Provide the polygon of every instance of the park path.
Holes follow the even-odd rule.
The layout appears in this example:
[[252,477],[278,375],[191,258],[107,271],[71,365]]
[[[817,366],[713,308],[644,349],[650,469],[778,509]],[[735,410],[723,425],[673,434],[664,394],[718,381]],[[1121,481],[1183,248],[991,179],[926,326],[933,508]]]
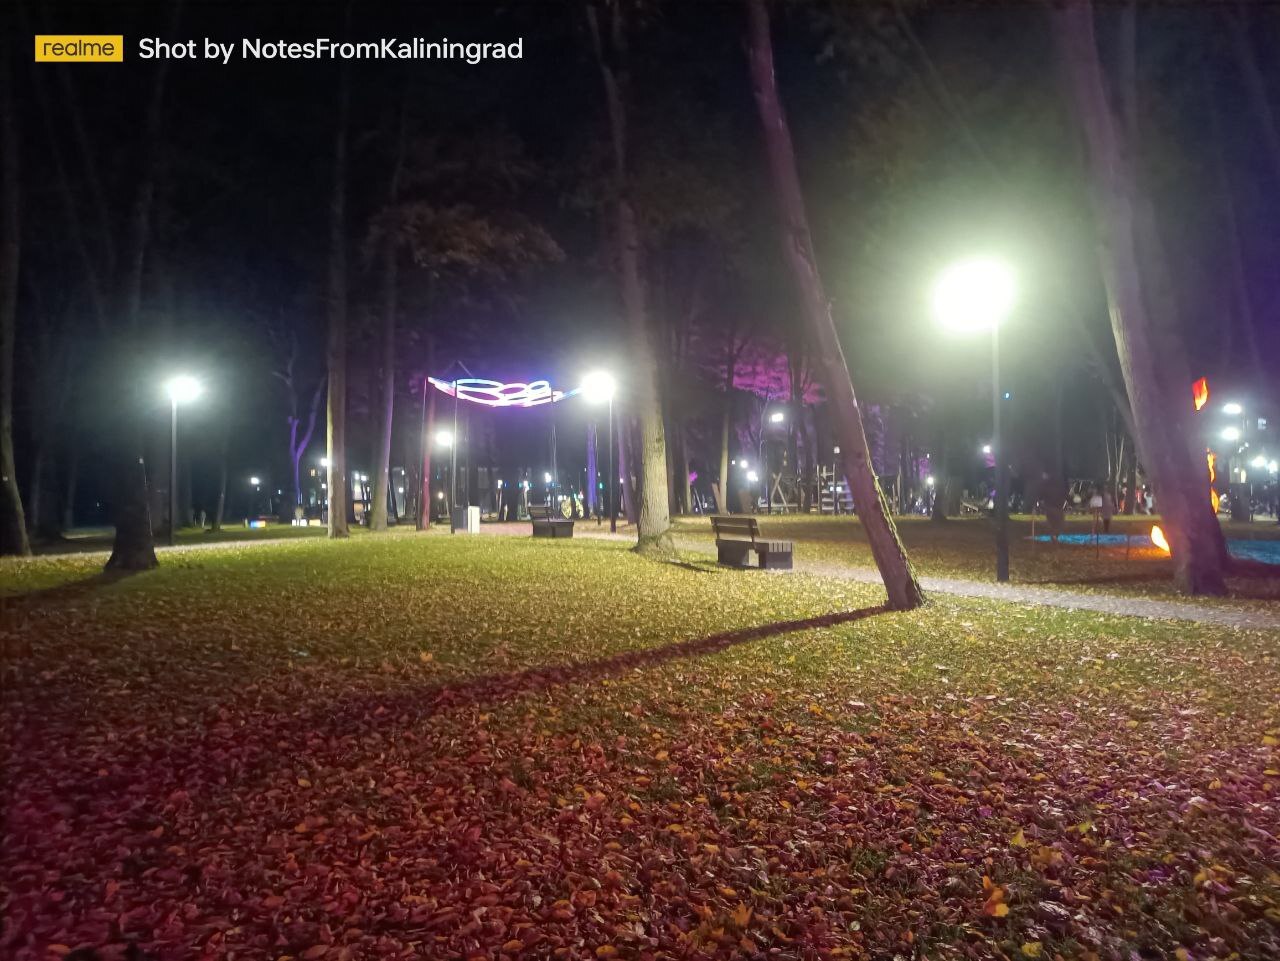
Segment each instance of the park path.
[[[1140,618],[1181,621],[1239,629],[1280,630],[1280,613],[1227,606],[1200,604],[1186,601],[1073,591],[1027,585],[1010,584],[928,575],[919,578],[926,592]],[[871,584],[881,584],[879,572],[873,567],[805,561],[796,557],[795,571]],[[682,551],[714,556],[715,548],[706,541],[676,536],[677,547]],[[597,539],[632,541],[635,535],[592,530],[579,523],[575,536]],[[523,524],[482,525],[482,531],[508,536],[528,536],[528,527]]]

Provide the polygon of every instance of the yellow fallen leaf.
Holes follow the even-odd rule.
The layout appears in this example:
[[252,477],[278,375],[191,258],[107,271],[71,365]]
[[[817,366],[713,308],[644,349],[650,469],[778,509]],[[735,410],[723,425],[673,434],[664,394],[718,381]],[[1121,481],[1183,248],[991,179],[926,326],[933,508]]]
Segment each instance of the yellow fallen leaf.
[[1021,951],[1024,956],[1030,958],[1040,958],[1042,954],[1042,943],[1037,941],[1023,943],[1021,947]]
[[612,958],[617,956],[619,952],[617,948],[610,944],[605,944],[596,948],[595,953],[598,958]]
[[1013,846],[1021,848],[1026,847],[1026,838],[1023,830],[1019,829],[1009,842]]

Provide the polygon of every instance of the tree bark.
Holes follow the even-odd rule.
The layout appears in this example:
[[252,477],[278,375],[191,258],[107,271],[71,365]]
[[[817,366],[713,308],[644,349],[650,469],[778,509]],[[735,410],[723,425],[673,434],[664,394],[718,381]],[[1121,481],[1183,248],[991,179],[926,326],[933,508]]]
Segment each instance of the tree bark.
[[596,511],[596,506],[599,500],[599,486],[597,450],[597,424],[593,421],[587,425],[587,465],[586,508],[588,517],[595,515]]
[[345,218],[347,163],[347,134],[350,93],[349,69],[345,65],[339,69],[329,220],[328,318],[327,360],[328,380],[327,417],[327,451],[328,537],[345,538],[349,536],[348,511],[351,493],[347,475],[345,442],[346,422],[347,303]]
[[18,128],[12,92],[11,73],[7,44],[0,56],[0,171],[0,553],[22,555],[31,553],[17,477],[13,439],[13,388],[20,240]]
[[1067,0],[1051,14],[1072,104],[1086,145],[1086,162],[1098,244],[1098,253],[1117,351],[1135,422],[1135,437],[1143,461],[1154,481],[1174,561],[1176,586],[1187,593],[1225,594],[1222,566],[1221,530],[1209,504],[1207,468],[1202,458],[1197,462],[1181,429],[1185,418],[1179,404],[1188,407],[1189,384],[1167,383],[1162,371],[1161,333],[1152,312],[1160,300],[1150,275],[1154,250],[1141,250],[1141,198],[1137,189],[1130,148],[1114,114],[1099,56],[1090,0]]
[[63,532],[70,531],[75,525],[75,503],[77,492],[78,471],[79,463],[79,433],[73,426],[69,433],[65,483],[62,508],[62,528]]
[[640,264],[641,240],[630,188],[627,149],[627,113],[628,77],[626,61],[626,33],[621,4],[610,4],[609,43],[605,45],[595,7],[588,4],[587,13],[597,61],[601,72],[610,127],[614,167],[614,223],[622,304],[627,326],[630,351],[630,396],[633,412],[640,425],[640,465],[641,483],[636,552],[657,556],[674,555],[674,542],[670,534],[665,431],[658,389],[658,379]]
[[749,23],[749,59],[754,92],[783,228],[784,255],[796,281],[807,331],[814,344],[819,376],[829,400],[844,465],[857,511],[887,592],[889,606],[896,610],[912,609],[924,603],[923,594],[892,519],[871,463],[867,440],[854,388],[816,262],[790,132],[776,82],[769,17],[764,0],[746,0]]
[[222,528],[225,512],[228,470],[228,462],[229,428],[223,425],[218,461],[219,469],[218,486],[212,523],[210,528],[212,532],[219,532]]
[[[390,463],[395,393],[395,342],[398,284],[398,248],[397,225],[389,219],[383,245],[382,310],[379,368],[381,376],[381,399],[379,432],[370,525],[373,530],[386,530],[388,525],[388,504],[390,481]],[[398,126],[395,157],[388,192],[388,212],[393,216],[399,198],[406,138],[406,122],[405,107],[402,101]]]

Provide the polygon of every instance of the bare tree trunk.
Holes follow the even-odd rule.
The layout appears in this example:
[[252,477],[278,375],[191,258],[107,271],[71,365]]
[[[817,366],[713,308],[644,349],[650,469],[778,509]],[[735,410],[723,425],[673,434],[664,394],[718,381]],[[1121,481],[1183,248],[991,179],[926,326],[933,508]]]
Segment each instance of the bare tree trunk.
[[599,499],[599,486],[597,450],[597,424],[593,421],[587,425],[587,470],[586,499],[587,517],[593,516],[596,512],[596,506]]
[[634,476],[631,469],[630,440],[632,426],[629,419],[620,420],[617,440],[618,446],[618,457],[623,513],[628,523],[637,524],[638,514],[634,485]]
[[214,514],[210,529],[213,533],[221,531],[224,519],[225,511],[228,470],[228,458],[229,428],[224,424],[222,431],[218,460],[219,469],[218,486]]
[[623,310],[627,324],[631,354],[630,396],[633,412],[640,425],[641,442],[640,459],[641,481],[637,552],[659,556],[674,554],[668,502],[665,431],[658,391],[658,380],[640,266],[641,244],[635,210],[631,199],[627,155],[627,99],[626,34],[621,4],[610,5],[609,41],[607,47],[601,34],[595,7],[588,4],[587,13],[597,60],[602,76],[610,125],[614,165],[614,206],[617,252]]
[[73,427],[69,433],[64,493],[64,500],[62,506],[62,531],[70,531],[75,525],[75,502],[77,491],[79,456],[79,432]]
[[[390,462],[395,396],[395,341],[398,285],[398,245],[395,224],[389,223],[384,241],[383,290],[383,310],[379,366],[381,375],[381,397],[379,433],[370,526],[374,530],[386,530],[388,523],[388,501],[390,481]],[[392,216],[399,197],[406,136],[406,120],[404,104],[402,100],[398,129],[396,152],[388,193],[388,209]]]
[[31,553],[17,477],[13,441],[13,385],[20,242],[18,128],[13,100],[8,45],[0,56],[0,74],[0,553],[26,555]]
[[328,501],[328,537],[345,538],[349,536],[348,509],[351,493],[346,470],[346,368],[347,352],[346,315],[347,309],[345,229],[347,158],[347,133],[350,93],[349,69],[344,65],[341,69],[338,85],[329,227],[328,330],[327,357],[328,381],[327,417]]
[[1143,462],[1154,479],[1175,566],[1175,582],[1187,593],[1225,594],[1222,566],[1221,530],[1209,504],[1207,466],[1191,456],[1191,447],[1179,429],[1184,420],[1177,403],[1187,406],[1188,384],[1167,384],[1162,378],[1158,327],[1150,312],[1154,294],[1140,245],[1140,199],[1131,165],[1132,156],[1111,105],[1097,47],[1092,6],[1089,0],[1068,0],[1051,13],[1067,81],[1078,122],[1085,139],[1090,188],[1096,224],[1100,262],[1116,346],[1136,426],[1136,438]]
[[[161,126],[169,60],[161,60],[158,65],[146,114],[142,171],[131,212],[128,251],[122,263],[122,305],[124,322],[131,340],[140,340],[142,289],[144,270],[151,239],[151,225],[156,186],[161,164]],[[149,504],[142,432],[138,424],[130,422],[124,426],[113,508],[115,531],[112,553],[106,564],[108,570],[138,571],[157,567]],[[176,33],[183,5],[179,2],[173,5],[170,27]],[[121,344],[122,353],[127,353],[129,344]]]
[[746,0],[749,23],[749,53],[751,74],[779,210],[782,217],[784,254],[798,286],[807,330],[814,343],[819,376],[829,399],[844,466],[858,515],[865,530],[892,609],[903,610],[919,607],[925,599],[888,509],[872,465],[857,399],[816,263],[789,129],[776,82],[769,17],[764,0]]

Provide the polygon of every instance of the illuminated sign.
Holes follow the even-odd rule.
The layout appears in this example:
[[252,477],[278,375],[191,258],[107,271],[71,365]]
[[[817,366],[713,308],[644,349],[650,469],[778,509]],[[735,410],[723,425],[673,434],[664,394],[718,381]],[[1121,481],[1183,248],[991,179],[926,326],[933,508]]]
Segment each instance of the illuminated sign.
[[537,380],[526,383],[519,382],[507,383],[481,378],[468,378],[451,381],[428,377],[429,382],[448,396],[455,396],[459,399],[491,407],[530,407],[557,402],[576,393],[577,389],[566,392],[554,390],[548,380]]

